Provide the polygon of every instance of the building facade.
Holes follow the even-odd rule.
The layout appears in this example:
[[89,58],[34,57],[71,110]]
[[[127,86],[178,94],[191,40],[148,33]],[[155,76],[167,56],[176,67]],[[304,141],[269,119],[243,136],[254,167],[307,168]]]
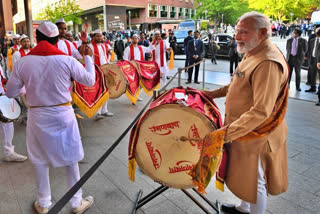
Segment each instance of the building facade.
[[18,12],[17,7],[17,1],[15,0],[0,0],[0,36],[1,38],[6,34],[10,35],[13,34],[13,21],[12,17]]

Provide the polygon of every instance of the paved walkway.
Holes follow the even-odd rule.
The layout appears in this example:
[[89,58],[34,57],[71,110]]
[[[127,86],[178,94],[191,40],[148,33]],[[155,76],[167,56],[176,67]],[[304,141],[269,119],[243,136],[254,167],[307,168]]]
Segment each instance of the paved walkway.
[[[286,213],[290,214],[299,213],[319,213],[320,207],[320,134],[319,130],[320,124],[320,108],[309,102],[293,99],[289,99],[287,119],[289,129],[288,142],[289,177],[290,186],[287,192],[278,196],[268,197],[267,213]],[[127,161],[128,134],[121,143],[84,186],[84,194],[95,196],[95,206],[86,213],[102,213],[119,214],[130,213],[135,199],[139,189],[144,189],[144,196],[159,185],[137,170],[137,177],[135,183],[130,182],[127,175]],[[109,109],[116,115],[97,122],[93,120],[86,119],[82,122],[83,127],[81,131],[85,153],[85,158],[80,164],[81,175],[85,173],[89,168],[112,144],[116,140],[147,101],[147,97],[143,94],[144,101],[132,106],[124,96],[119,99],[109,101]],[[10,163],[0,162],[0,210],[0,214],[28,214],[33,213],[32,204],[36,197],[35,181],[31,163],[27,161],[23,163]],[[139,212],[148,214],[165,213],[171,214],[182,213],[203,213],[179,190],[170,189],[166,192],[142,208]],[[57,201],[67,190],[65,187],[64,168],[57,168],[50,171],[53,202]],[[238,199],[227,190],[223,193],[215,189],[213,181],[207,189],[209,199],[213,201],[217,199],[224,202],[237,203]],[[15,129],[14,143],[18,152],[26,155],[25,136],[25,127],[16,124]],[[215,99],[224,116],[224,98]],[[70,213],[69,205],[63,209],[62,213]],[[217,88],[217,85],[207,84],[206,86],[211,89]],[[176,86],[176,79],[172,86]],[[0,158],[4,157],[1,151]],[[192,85],[197,88],[200,85]]]

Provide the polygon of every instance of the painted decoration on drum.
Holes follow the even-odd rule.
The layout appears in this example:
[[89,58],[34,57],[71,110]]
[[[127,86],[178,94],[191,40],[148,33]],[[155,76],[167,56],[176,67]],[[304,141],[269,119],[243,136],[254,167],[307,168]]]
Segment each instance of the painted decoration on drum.
[[[167,186],[175,188],[191,188],[196,186],[188,173],[200,159],[202,145],[202,141],[181,141],[181,136],[197,138],[202,138],[208,133],[222,126],[222,122],[219,111],[215,104],[200,91],[194,89],[178,87],[180,88],[174,88],[160,95],[157,99],[153,101],[149,109],[138,121],[131,132],[129,146],[129,177],[134,182],[134,171],[137,163],[141,170],[152,179]],[[214,117],[214,120],[209,119]],[[206,115],[213,113],[212,115]]]
[[134,60],[130,62],[137,68],[137,69],[140,79],[140,85],[148,96],[150,96],[153,94],[153,90],[161,88],[160,87],[160,80],[161,76],[160,69],[157,63],[153,61],[142,61]]
[[91,87],[86,86],[74,81],[74,83],[72,95],[73,102],[78,106],[82,113],[83,113],[89,118],[90,118],[96,114],[96,113],[101,107],[109,98],[109,94],[104,77],[104,75],[100,68],[100,67],[95,64],[95,78],[96,76],[95,84]]
[[129,100],[134,104],[136,104],[138,97],[140,93],[139,80],[139,75],[135,66],[133,66],[130,62],[126,61],[118,61],[117,66],[119,66],[127,80],[128,84],[126,90],[126,95]]

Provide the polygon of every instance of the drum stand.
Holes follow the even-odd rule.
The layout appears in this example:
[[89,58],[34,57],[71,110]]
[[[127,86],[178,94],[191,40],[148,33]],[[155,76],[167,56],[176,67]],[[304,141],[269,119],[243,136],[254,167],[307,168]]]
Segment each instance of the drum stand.
[[[141,199],[140,199],[142,195],[142,190],[139,191],[137,198],[135,202],[135,206],[133,210],[132,214],[135,214],[137,210],[164,192],[169,189],[169,187],[162,185],[156,189]],[[197,192],[196,189],[192,188],[203,200],[219,214],[221,213],[220,206],[220,202],[217,200],[215,205],[211,202],[204,196]],[[182,192],[184,193],[197,205],[207,214],[211,214],[211,212],[205,207],[192,195],[185,189],[181,189]]]

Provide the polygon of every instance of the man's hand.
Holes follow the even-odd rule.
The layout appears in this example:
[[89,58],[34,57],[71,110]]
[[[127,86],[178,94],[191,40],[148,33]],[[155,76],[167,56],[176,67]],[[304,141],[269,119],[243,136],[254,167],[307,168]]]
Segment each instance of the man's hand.
[[83,42],[87,42],[87,33],[83,31],[81,31],[80,36],[80,40]]
[[209,91],[206,90],[202,91],[205,95],[213,99],[215,98],[213,95],[213,91]]
[[84,55],[88,55],[92,57],[93,55],[92,49],[87,45],[85,46]]
[[320,63],[317,63],[317,68],[320,69]]
[[196,55],[192,57],[195,59],[198,59],[198,55]]

